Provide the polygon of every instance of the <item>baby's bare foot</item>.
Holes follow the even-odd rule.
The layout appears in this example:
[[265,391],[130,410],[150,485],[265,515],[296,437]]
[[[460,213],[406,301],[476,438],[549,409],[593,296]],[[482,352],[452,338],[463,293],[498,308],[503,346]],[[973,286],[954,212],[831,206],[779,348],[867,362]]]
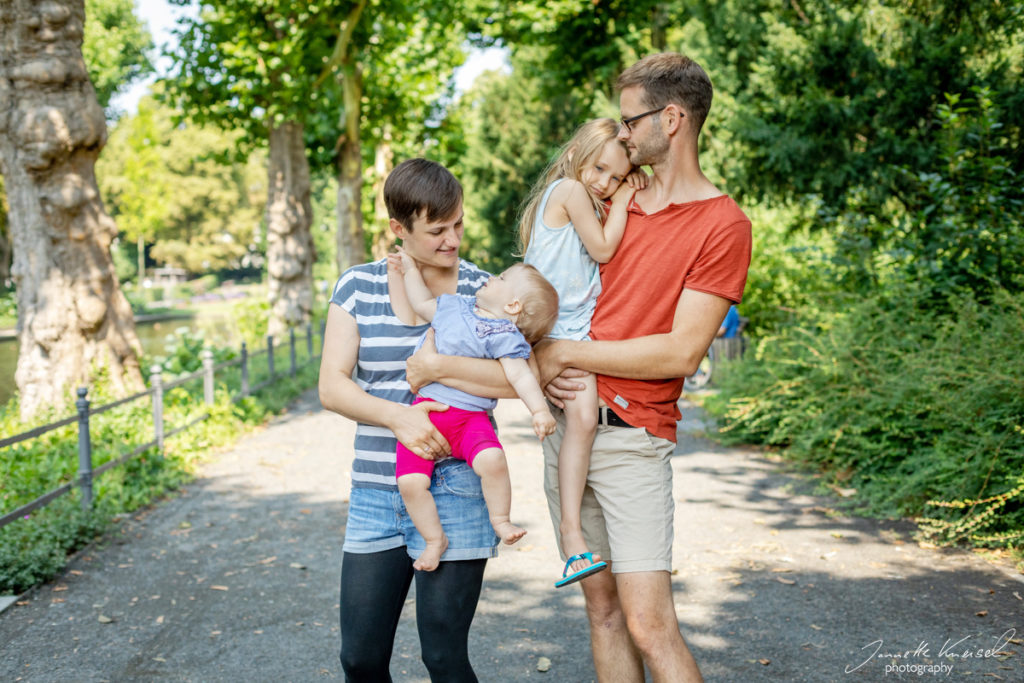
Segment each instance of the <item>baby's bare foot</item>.
[[502,522],[494,525],[495,531],[505,544],[511,545],[518,541],[527,533],[526,530],[514,525],[509,522]]
[[414,561],[413,565],[414,569],[424,571],[434,571],[437,567],[443,554],[447,548],[448,544],[448,540],[446,536],[442,536],[441,540],[436,542],[427,542],[426,547],[419,557]]

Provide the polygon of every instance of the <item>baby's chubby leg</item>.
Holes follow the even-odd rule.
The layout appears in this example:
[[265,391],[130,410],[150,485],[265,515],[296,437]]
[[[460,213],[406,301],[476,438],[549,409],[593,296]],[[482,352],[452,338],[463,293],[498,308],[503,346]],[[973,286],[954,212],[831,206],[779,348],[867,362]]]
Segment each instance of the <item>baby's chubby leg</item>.
[[448,540],[443,530],[434,500],[430,492],[430,477],[420,473],[410,473],[398,477],[398,486],[407,510],[415,526],[426,542],[426,548],[413,563],[414,569],[428,571],[435,570],[448,545]]
[[[590,375],[579,380],[586,386],[584,390],[576,392],[576,399],[565,401],[566,426],[558,457],[558,474],[561,517],[559,532],[563,552],[567,558],[588,551],[581,528],[581,505],[590,464],[590,456],[597,426],[598,400],[595,377]],[[590,563],[578,560],[572,567],[573,572],[585,568]],[[595,561],[601,559],[595,555]]]
[[473,459],[472,466],[475,472],[480,476],[483,495],[489,512],[491,522],[497,535],[507,544],[513,544],[525,535],[527,531],[510,523],[511,488],[506,459],[502,449],[492,447],[481,450]]

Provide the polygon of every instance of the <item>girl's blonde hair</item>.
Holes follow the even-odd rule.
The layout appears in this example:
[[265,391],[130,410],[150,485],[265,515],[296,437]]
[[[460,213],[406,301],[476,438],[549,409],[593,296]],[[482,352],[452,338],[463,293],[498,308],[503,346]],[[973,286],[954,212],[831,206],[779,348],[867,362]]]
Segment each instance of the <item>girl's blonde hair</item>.
[[[595,156],[599,155],[608,141],[617,140],[619,123],[611,118],[600,118],[588,121],[578,128],[571,139],[562,147],[555,161],[551,163],[531,191],[522,214],[519,225],[519,236],[520,248],[517,256],[522,257],[528,248],[532,232],[545,190],[553,182],[561,178],[570,178],[579,181],[586,166]],[[587,189],[595,209],[603,222],[606,215],[605,203]]]

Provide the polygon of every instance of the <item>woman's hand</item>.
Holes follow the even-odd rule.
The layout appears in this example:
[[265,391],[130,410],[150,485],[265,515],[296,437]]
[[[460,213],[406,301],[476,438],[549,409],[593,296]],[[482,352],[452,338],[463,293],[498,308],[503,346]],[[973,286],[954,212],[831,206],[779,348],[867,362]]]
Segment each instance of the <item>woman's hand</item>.
[[436,365],[440,356],[437,352],[434,340],[434,331],[431,327],[427,332],[422,346],[407,360],[406,371],[406,377],[412,391],[416,394],[424,386],[438,379]]
[[451,454],[450,445],[429,419],[429,413],[449,410],[447,405],[431,401],[426,401],[410,406],[404,406],[399,409],[397,418],[389,426],[403,445],[418,456],[427,460],[438,460]]

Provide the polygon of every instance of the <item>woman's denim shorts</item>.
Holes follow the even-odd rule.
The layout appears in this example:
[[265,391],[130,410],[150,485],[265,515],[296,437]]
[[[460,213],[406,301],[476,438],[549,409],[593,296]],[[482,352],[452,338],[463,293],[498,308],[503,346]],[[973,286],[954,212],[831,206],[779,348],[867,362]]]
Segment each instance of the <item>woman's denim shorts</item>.
[[[449,545],[441,560],[446,561],[489,558],[496,557],[498,540],[490,522],[478,475],[462,460],[450,458],[438,463],[432,475],[430,491],[433,496]],[[354,486],[351,490],[343,551],[362,554],[382,551],[405,546],[410,557],[417,558],[425,548],[425,541],[416,529],[407,511],[399,491]]]

